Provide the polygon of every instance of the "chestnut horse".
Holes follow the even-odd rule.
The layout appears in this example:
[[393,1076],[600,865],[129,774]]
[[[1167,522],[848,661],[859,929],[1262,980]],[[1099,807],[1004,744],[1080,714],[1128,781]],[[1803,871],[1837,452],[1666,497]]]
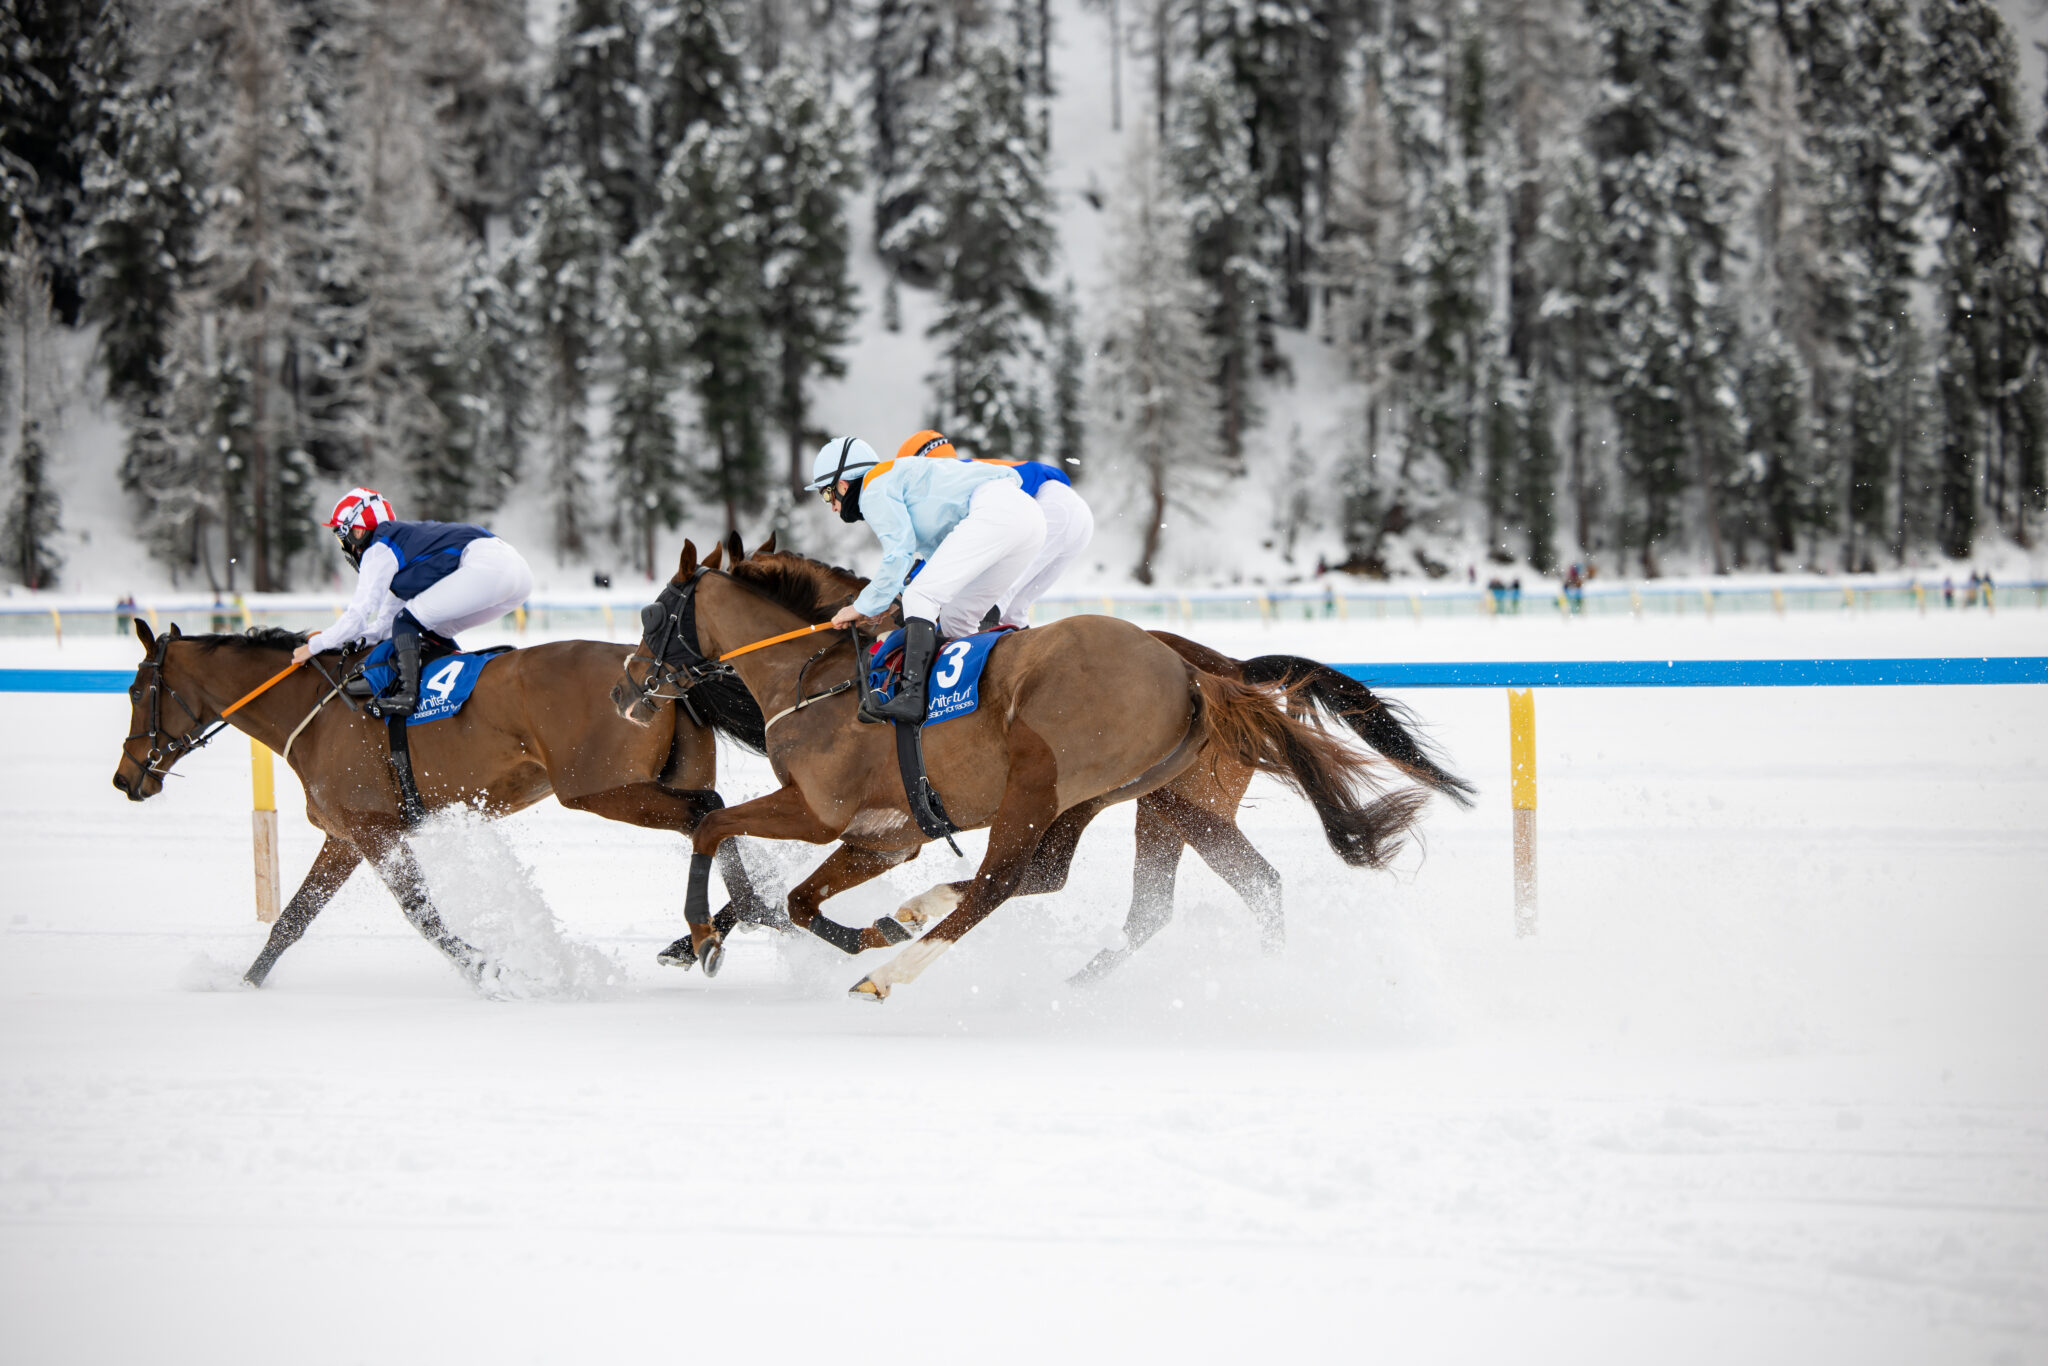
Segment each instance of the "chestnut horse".
[[[576,640],[513,650],[488,665],[459,715],[415,728],[409,738],[421,799],[429,810],[465,803],[494,816],[518,811],[553,793],[563,805],[647,828],[687,833],[718,805],[713,734],[671,706],[638,725],[625,724],[601,699],[628,651],[619,644]],[[428,897],[425,882],[407,847],[385,725],[346,706],[330,692],[333,677],[303,666],[234,712],[230,724],[286,757],[306,793],[308,818],[327,838],[244,979],[257,987],[359,864],[367,859],[400,904],[407,919],[474,983],[488,968],[480,952],[447,929]],[[139,619],[134,628],[147,654],[130,688],[131,726],[112,782],[133,802],[156,795],[175,762],[217,732],[222,711],[284,668],[303,635],[272,628],[243,634],[182,636],[174,624],[159,638]],[[720,868],[734,901],[720,921],[781,919],[753,891],[735,850]]]
[[[934,728],[924,737],[928,771],[958,829],[991,829],[984,861],[956,907],[915,944],[855,985],[852,995],[878,1000],[912,979],[1016,891],[1050,829],[1068,811],[1138,798],[1168,785],[1214,744],[1251,769],[1281,777],[1311,800],[1334,849],[1354,866],[1382,866],[1417,817],[1426,794],[1413,790],[1369,798],[1378,762],[1288,714],[1278,694],[1197,669],[1152,635],[1114,617],[1076,616],[1008,638],[991,653],[981,678],[978,710]],[[841,844],[788,898],[789,919],[850,954],[904,941],[909,935],[892,917],[855,931],[819,914],[820,902],[905,861],[927,840],[910,814],[888,726],[856,727],[854,690],[818,687],[828,671],[842,679],[859,667],[850,633],[828,632],[821,648],[796,633],[831,616],[816,577],[768,562],[740,562],[729,572],[699,566],[694,545],[686,542],[676,576],[643,614],[644,638],[611,696],[622,716],[651,723],[671,693],[726,674],[737,675],[767,716],[766,752],[782,788],[764,797],[711,813],[696,830],[686,913],[698,960],[715,973],[723,935],[709,916],[707,889],[711,860],[727,839],[739,835]],[[785,643],[718,658],[787,634]]]
[[[1255,772],[1220,745],[1210,745],[1173,781],[1136,800],[1133,893],[1121,947],[1103,949],[1071,980],[1092,982],[1117,967],[1171,920],[1175,884],[1182,848],[1191,848],[1244,900],[1258,928],[1263,949],[1276,952],[1284,940],[1281,876],[1239,829],[1235,818]],[[1472,785],[1448,772],[1414,732],[1415,721],[1402,706],[1328,666],[1300,656],[1270,655],[1241,661],[1172,633],[1149,632],[1197,668],[1239,682],[1280,688],[1296,713],[1312,712],[1323,722],[1342,724],[1409,777],[1466,808],[1472,804]],[[1046,894],[1063,889],[1080,836],[1104,804],[1090,802],[1064,813],[1048,832],[1013,895]],[[809,573],[816,581],[820,601],[832,606],[851,599],[868,581],[849,571],[774,548],[774,537],[747,558],[735,535],[723,547],[734,564],[775,565],[780,572]],[[943,883],[903,903],[896,918],[914,928],[958,904],[970,882]]]

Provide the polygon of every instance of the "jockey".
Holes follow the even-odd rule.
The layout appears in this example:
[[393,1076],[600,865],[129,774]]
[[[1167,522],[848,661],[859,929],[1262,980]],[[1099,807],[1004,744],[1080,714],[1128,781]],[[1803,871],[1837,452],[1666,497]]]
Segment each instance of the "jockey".
[[[811,484],[846,522],[867,521],[883,545],[883,560],[865,590],[831,619],[839,627],[881,614],[901,591],[905,633],[902,679],[896,694],[877,710],[878,719],[922,723],[926,709],[927,679],[941,631],[950,638],[978,631],[984,616],[1035,561],[1046,539],[1046,520],[1015,469],[996,464],[906,458],[882,462],[865,442],[847,436],[827,443],[817,454]],[[926,561],[914,580],[905,583],[917,559]]]
[[360,573],[356,589],[341,617],[331,626],[310,636],[293,654],[294,663],[304,663],[315,654],[340,649],[358,640],[371,644],[392,637],[397,676],[394,692],[379,705],[385,714],[408,715],[418,706],[421,634],[431,630],[451,639],[457,632],[496,619],[523,602],[533,589],[532,571],[516,550],[481,526],[459,523],[397,521],[389,502],[373,490],[358,487],[342,497],[324,525],[334,530],[344,553]]
[[[1021,577],[999,598],[1000,624],[1021,628],[1028,624],[1029,608],[1091,542],[1094,526],[1091,509],[1072,487],[1068,475],[1055,464],[1033,461],[1004,461],[976,459],[976,463],[1004,465],[1018,470],[1025,493],[1032,495],[1046,521],[1045,545]],[[958,455],[951,442],[936,431],[927,430],[914,434],[899,447],[898,458],[967,459]]]

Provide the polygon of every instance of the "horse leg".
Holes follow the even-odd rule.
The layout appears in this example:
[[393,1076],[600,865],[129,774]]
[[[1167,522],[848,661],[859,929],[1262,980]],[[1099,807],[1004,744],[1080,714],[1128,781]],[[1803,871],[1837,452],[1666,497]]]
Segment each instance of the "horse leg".
[[807,930],[845,953],[856,954],[865,950],[908,942],[912,935],[899,914],[880,918],[871,926],[860,930],[839,924],[819,913],[824,899],[859,885],[906,861],[914,849],[878,851],[841,844],[809,877],[790,892],[788,900],[789,921],[799,930]]
[[472,985],[480,984],[486,960],[480,951],[447,929],[427,894],[424,874],[404,842],[394,833],[373,839],[364,854],[399,904],[408,922],[451,961]]
[[1132,900],[1124,928],[1124,945],[1101,950],[1069,980],[1072,985],[1087,985],[1099,981],[1122,963],[1171,920],[1179,859],[1184,842],[1181,831],[1163,808],[1164,792],[1154,792],[1138,800]]
[[[710,812],[724,808],[723,798],[713,789],[672,789],[651,781],[570,797],[557,796],[564,806],[645,828],[690,834]],[[742,861],[737,841],[729,841],[719,849],[715,863],[732,900],[711,921],[722,936],[743,921],[787,930],[789,924],[778,908],[759,896]],[[659,962],[687,968],[696,962],[696,954],[687,934],[656,955]]]
[[1279,953],[1285,942],[1281,876],[1244,835],[1233,819],[1168,792],[1162,805],[1165,816],[1172,821],[1191,848],[1246,902],[1259,929],[1262,951],[1268,954]]
[[361,852],[345,840],[328,835],[302,883],[271,928],[265,945],[243,977],[250,986],[261,987],[282,952],[300,939],[311,922],[346,881],[362,858]]
[[[1059,816],[1036,850],[1015,891],[1014,896],[1049,894],[1062,890],[1069,877],[1072,861],[1083,831],[1108,804],[1102,798],[1080,804]],[[894,917],[914,930],[922,928],[928,920],[948,914],[965,895],[972,881],[941,883],[900,905]]]
[[1057,761],[1049,745],[1035,732],[1019,721],[1010,727],[1008,772],[1003,796],[990,830],[988,848],[982,864],[959,905],[929,933],[850,989],[856,999],[883,1000],[894,986],[909,983],[1000,904],[1014,894],[1037,849],[1060,814],[1057,804]]
[[727,839],[743,834],[772,839],[789,839],[823,844],[838,839],[839,831],[825,825],[811,811],[800,789],[792,785],[734,807],[725,807],[707,814],[692,834],[692,855],[685,909],[692,946],[707,975],[715,975],[722,957],[723,932],[714,922],[709,910],[708,881],[714,857]]

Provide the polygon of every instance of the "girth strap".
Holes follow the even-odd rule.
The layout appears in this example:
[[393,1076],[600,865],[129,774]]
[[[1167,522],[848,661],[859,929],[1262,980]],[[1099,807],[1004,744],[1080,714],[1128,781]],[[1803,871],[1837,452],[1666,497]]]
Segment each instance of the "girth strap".
[[922,832],[930,839],[944,838],[957,857],[961,852],[951,836],[959,830],[947,814],[939,794],[929,781],[921,744],[922,725],[898,722],[895,726],[897,756],[911,814]]

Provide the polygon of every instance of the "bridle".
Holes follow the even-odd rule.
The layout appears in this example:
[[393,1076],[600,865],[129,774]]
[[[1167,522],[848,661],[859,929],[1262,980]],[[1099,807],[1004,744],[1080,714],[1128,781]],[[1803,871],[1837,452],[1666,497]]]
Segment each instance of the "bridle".
[[[686,583],[671,582],[641,613],[643,632],[640,648],[625,662],[625,680],[638,702],[677,701],[699,727],[715,727],[758,750],[765,750],[765,734],[772,720],[764,720],[759,704],[726,660],[758,648],[826,628],[822,625],[791,632],[727,652],[714,660],[699,649],[695,622],[696,590],[707,569],[700,565]],[[835,638],[816,651],[798,670],[797,687],[800,697],[806,672],[839,643]],[[775,718],[856,686],[857,678],[801,701]],[[636,677],[636,665],[644,666]]]
[[[159,638],[138,672],[148,675],[146,698],[148,731],[130,733],[124,742],[123,758],[131,759],[124,744],[141,739],[149,740],[151,748],[143,760],[137,761],[145,777],[152,773],[161,778],[171,776],[169,770],[183,756],[204,746],[230,723],[218,718],[209,730],[200,715],[168,682],[164,672],[171,635]],[[162,727],[162,700],[166,695],[178,705],[192,722],[192,729],[183,735],[167,736]]]

